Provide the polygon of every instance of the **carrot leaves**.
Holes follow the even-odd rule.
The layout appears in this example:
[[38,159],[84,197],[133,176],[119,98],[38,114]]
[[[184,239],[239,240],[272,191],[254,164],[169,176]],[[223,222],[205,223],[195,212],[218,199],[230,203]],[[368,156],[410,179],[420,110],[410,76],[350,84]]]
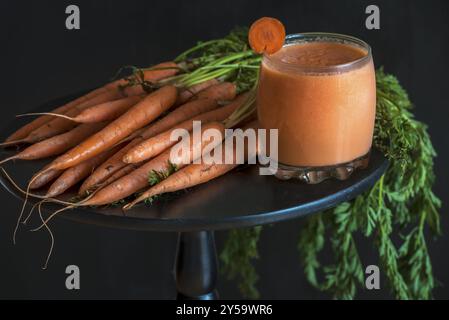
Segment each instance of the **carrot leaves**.
[[[373,243],[377,250],[381,271],[386,277],[393,296],[399,299],[430,299],[435,285],[430,257],[427,249],[426,230],[435,235],[440,233],[439,213],[440,201],[432,191],[434,180],[433,159],[436,155],[427,131],[426,125],[416,120],[411,112],[412,105],[406,93],[394,76],[385,74],[381,68],[377,73],[377,115],[374,139],[374,145],[383,152],[390,162],[389,169],[371,190],[361,195],[351,202],[344,203],[335,208],[310,219],[300,235],[299,249],[308,280],[317,287],[332,294],[336,298],[355,298],[357,286],[363,286],[361,275],[362,264],[354,242],[354,235],[361,234]],[[321,266],[318,255],[324,246],[325,231],[329,233],[336,263],[330,266]],[[317,281],[318,274],[322,275],[323,281]]]

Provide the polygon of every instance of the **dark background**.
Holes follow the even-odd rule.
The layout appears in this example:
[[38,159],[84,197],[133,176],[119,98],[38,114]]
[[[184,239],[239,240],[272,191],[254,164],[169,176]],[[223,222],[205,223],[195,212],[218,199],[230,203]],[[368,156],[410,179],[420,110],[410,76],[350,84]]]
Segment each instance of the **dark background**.
[[[442,224],[444,235],[435,242],[429,242],[436,277],[442,283],[435,291],[435,298],[449,298],[449,270],[448,204],[447,182],[449,178],[447,130],[449,116],[448,95],[449,6],[447,1],[320,1],[316,0],[278,1],[136,1],[0,1],[1,69],[0,83],[2,112],[0,128],[13,120],[15,114],[27,111],[47,100],[104,83],[121,66],[130,64],[144,66],[171,58],[197,41],[224,36],[234,25],[246,25],[263,15],[278,17],[285,25],[288,33],[311,31],[323,31],[350,34],[361,38],[372,45],[376,66],[385,66],[386,71],[397,75],[415,103],[417,118],[427,123],[438,154],[435,165],[438,178],[434,191],[443,199]],[[50,242],[46,233],[19,232],[17,246],[12,245],[11,236],[20,203],[9,194],[2,190],[0,216],[0,298],[173,298],[175,289],[171,273],[177,234],[122,231],[76,224],[60,219],[54,219],[53,226],[57,242],[49,269],[45,272],[40,269]],[[259,284],[262,299],[307,299],[330,298],[310,287],[303,276],[296,247],[302,221],[294,221],[265,228],[260,244],[260,259],[255,263],[261,278]],[[81,291],[65,290],[65,266],[76,263],[81,269]],[[71,31],[65,29],[65,7],[70,4],[78,4],[81,11],[81,30]],[[381,30],[365,30],[365,7],[376,3],[381,9]],[[358,243],[364,264],[377,264],[377,258],[370,241],[361,239]],[[221,278],[219,285],[222,299],[240,298],[236,284]],[[390,298],[388,289],[384,285],[382,290],[374,292],[360,291],[359,298]],[[220,249],[227,233],[217,232],[217,242]]]

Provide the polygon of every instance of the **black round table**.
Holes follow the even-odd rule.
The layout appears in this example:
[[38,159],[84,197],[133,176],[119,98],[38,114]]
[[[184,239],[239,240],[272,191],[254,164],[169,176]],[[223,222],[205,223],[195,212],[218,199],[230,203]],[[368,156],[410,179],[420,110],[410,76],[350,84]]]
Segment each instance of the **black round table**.
[[[332,207],[355,197],[372,186],[386,170],[388,162],[378,150],[372,150],[369,164],[366,169],[356,171],[346,180],[342,181],[331,179],[315,185],[304,184],[296,180],[281,181],[272,176],[259,176],[257,166],[241,167],[226,175],[202,185],[157,199],[150,205],[140,205],[125,213],[118,207],[76,209],[64,212],[61,217],[81,223],[124,229],[152,231],[179,232],[175,266],[175,275],[179,299],[212,299],[218,297],[215,288],[217,277],[217,258],[214,239],[214,230],[221,230],[262,225],[298,218]],[[13,163],[7,163],[3,165],[8,174],[23,188],[32,175],[45,165],[46,161],[18,161]],[[24,196],[18,191],[2,172],[0,182],[5,189],[22,200]],[[73,95],[61,99],[57,99],[37,108],[36,111],[49,110],[77,96]],[[5,137],[21,124],[17,121],[4,131],[1,137]],[[13,150],[3,150],[2,158],[12,154]],[[50,205],[45,208],[50,211],[57,209],[57,205]],[[30,205],[36,203],[39,199],[29,198]],[[65,197],[71,197],[69,192]]]

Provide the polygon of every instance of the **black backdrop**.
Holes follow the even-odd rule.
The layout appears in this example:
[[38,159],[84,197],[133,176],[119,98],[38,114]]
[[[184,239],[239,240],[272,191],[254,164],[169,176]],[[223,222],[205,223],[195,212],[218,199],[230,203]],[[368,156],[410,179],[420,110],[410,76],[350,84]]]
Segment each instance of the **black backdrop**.
[[[448,98],[449,6],[447,1],[330,1],[307,0],[285,1],[139,1],[135,0],[121,1],[9,1],[0,1],[1,69],[0,83],[2,116],[0,127],[11,121],[15,115],[50,99],[103,83],[122,65],[148,65],[170,58],[199,40],[223,36],[235,25],[247,25],[260,16],[274,16],[283,21],[288,32],[323,31],[351,34],[365,40],[372,45],[376,64],[397,75],[415,103],[417,117],[427,123],[439,156],[436,161],[437,183],[435,191],[443,200],[443,228],[445,235],[429,245],[436,275],[441,284],[435,291],[435,298],[448,298],[449,271],[447,201],[448,161],[447,122],[449,118]],[[17,246],[12,245],[11,236],[20,203],[4,191],[0,195],[0,298],[172,298],[175,290],[171,272],[176,241],[176,234],[121,231],[76,224],[59,219],[54,220],[53,227],[57,241],[51,264],[47,272],[40,269],[49,244],[48,234],[20,231]],[[261,278],[259,283],[262,299],[330,298],[310,288],[304,278],[295,246],[302,221],[294,221],[265,228],[260,244],[261,256],[256,265]],[[65,30],[65,6],[76,3],[81,8],[81,29],[76,31]],[[65,290],[65,267],[69,264],[77,264],[81,270],[81,291]],[[381,30],[365,30],[365,7],[376,3],[381,9]],[[377,264],[376,255],[370,243],[360,238],[359,246],[364,264]],[[220,279],[219,288],[222,298],[240,298],[235,283]],[[388,290],[383,286],[382,290],[374,292],[361,291],[360,298],[390,298]],[[220,249],[226,234],[218,232],[217,241]]]

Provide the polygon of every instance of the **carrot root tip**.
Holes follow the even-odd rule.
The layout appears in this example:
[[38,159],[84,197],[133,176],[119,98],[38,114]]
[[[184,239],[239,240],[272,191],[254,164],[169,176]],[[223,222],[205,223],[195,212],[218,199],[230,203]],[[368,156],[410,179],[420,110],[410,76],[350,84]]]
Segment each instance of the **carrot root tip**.
[[24,139],[9,141],[1,143],[0,142],[0,147],[6,147],[20,144],[25,143],[29,142],[28,141],[27,138],[24,138]]
[[16,155],[14,156],[12,156],[7,158],[0,161],[0,165],[1,165],[7,162],[18,158],[17,157]]
[[48,112],[42,112],[40,113],[28,113],[16,115],[17,118],[32,116],[51,116],[63,118],[72,121],[74,121],[74,118],[61,114],[54,113]]

